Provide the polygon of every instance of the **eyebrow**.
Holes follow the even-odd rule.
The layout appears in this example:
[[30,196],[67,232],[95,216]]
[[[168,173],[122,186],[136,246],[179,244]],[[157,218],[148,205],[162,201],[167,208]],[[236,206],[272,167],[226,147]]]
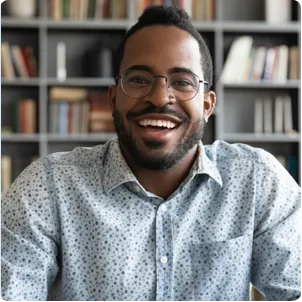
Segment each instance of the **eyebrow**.
[[[126,71],[133,70],[139,70],[146,71],[152,73],[154,73],[153,69],[150,66],[146,65],[133,65],[126,69]],[[173,67],[167,70],[169,75],[175,73],[179,72],[194,73],[191,69],[183,67]]]

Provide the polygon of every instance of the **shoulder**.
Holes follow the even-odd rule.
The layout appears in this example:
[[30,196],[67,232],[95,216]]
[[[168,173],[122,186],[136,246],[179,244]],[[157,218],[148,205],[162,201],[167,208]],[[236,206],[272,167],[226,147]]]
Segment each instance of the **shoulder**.
[[293,178],[282,164],[278,160],[274,155],[261,148],[256,148],[246,144],[238,143],[231,144],[217,139],[213,144],[204,146],[207,156],[214,164],[221,174],[223,176],[228,178],[235,173],[241,180],[254,178],[257,183],[268,179],[272,182],[285,183],[289,183],[294,186],[298,186]]
[[240,143],[235,143],[231,144],[221,140],[216,140],[213,144],[209,145],[205,145],[205,151],[208,157],[213,161],[218,162],[216,163],[222,162],[235,161],[233,160],[240,161],[247,161],[245,160],[253,161],[258,164],[269,163],[276,164],[277,160],[273,155],[263,149],[250,146],[246,144]]
[[67,167],[77,167],[81,168],[88,167],[97,163],[102,164],[105,155],[108,149],[113,142],[111,139],[102,145],[97,145],[93,147],[77,147],[72,150],[68,152],[58,152],[50,154],[38,160],[46,169],[62,166]]

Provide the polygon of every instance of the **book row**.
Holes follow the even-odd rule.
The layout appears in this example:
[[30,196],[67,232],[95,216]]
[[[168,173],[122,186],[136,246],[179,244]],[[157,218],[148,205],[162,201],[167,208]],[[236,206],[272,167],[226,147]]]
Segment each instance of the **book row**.
[[50,121],[49,128],[50,133],[56,133],[61,135],[65,135],[75,133],[87,133],[114,132],[114,124],[108,99],[106,92],[89,92],[85,89],[77,88],[52,87],[49,92],[50,109],[49,120]]
[[277,96],[274,100],[268,97],[266,98],[259,98],[255,100],[254,123],[254,133],[262,133],[269,134],[273,133],[280,134],[284,133],[289,134],[298,132],[293,127],[292,101],[289,95],[283,96]]
[[[76,88],[54,87],[49,90],[49,110],[48,114],[49,120],[49,132],[52,133],[64,135],[76,133],[93,133],[114,132],[114,124],[109,103],[107,97],[107,92],[89,92],[85,89]],[[2,123],[2,132],[9,133],[15,132],[23,134],[32,134],[38,132],[38,101],[31,99],[22,99],[15,104],[11,104],[9,109],[15,119],[16,123],[12,123],[12,119],[6,119],[10,124]]]
[[33,47],[29,45],[25,46],[11,45],[7,42],[1,42],[1,72],[3,78],[11,80],[17,77],[25,78],[36,77],[38,76],[37,58],[36,58]]
[[127,0],[48,0],[48,8],[49,16],[55,20],[68,19],[76,20],[95,19],[125,19],[127,14]]
[[[127,16],[127,0],[50,0],[48,3],[48,7],[49,17],[55,20],[68,19],[76,20],[95,19],[125,19]],[[146,8],[151,5],[158,5],[162,4],[167,5],[175,5],[181,8],[184,8],[192,19],[197,21],[212,21],[215,17],[215,0],[134,0],[136,15],[138,18],[144,10]]]
[[175,5],[186,10],[186,11],[191,18],[196,21],[213,21],[215,17],[215,0],[143,0],[136,0],[136,9],[137,17],[139,17],[145,8],[151,5],[156,5],[161,4],[168,5]]
[[227,56],[221,76],[222,83],[238,83],[246,81],[258,81],[262,80],[279,83],[283,83],[289,80],[299,80],[299,50],[296,45],[290,46],[286,45],[270,46],[254,46],[253,36],[243,36],[233,41]]

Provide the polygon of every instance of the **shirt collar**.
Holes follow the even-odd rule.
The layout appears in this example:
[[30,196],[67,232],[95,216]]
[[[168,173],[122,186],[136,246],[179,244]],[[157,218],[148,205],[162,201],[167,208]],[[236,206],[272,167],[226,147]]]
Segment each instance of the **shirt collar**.
[[216,167],[215,162],[209,158],[207,154],[206,149],[202,142],[200,141],[198,145],[198,156],[196,162],[195,160],[193,171],[192,171],[194,175],[199,174],[206,174],[208,175],[216,181],[221,187],[223,186],[223,182],[220,173]]
[[[103,187],[106,194],[115,188],[125,183],[130,182],[138,182],[137,179],[129,167],[127,163],[122,154],[119,144],[118,138],[116,137],[108,141],[106,148],[103,160]],[[220,174],[218,170],[214,164],[207,155],[204,147],[201,140],[198,145],[198,156],[194,164],[192,171],[194,176],[197,174],[207,174],[212,178],[222,187],[222,179]]]

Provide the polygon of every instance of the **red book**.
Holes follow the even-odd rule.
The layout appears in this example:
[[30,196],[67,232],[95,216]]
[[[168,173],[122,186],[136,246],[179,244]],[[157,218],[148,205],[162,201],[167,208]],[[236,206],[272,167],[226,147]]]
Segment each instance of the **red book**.
[[28,76],[28,77],[32,77],[31,73],[30,72],[30,67],[26,51],[24,47],[20,47],[22,58],[24,63],[26,67],[26,72]]

